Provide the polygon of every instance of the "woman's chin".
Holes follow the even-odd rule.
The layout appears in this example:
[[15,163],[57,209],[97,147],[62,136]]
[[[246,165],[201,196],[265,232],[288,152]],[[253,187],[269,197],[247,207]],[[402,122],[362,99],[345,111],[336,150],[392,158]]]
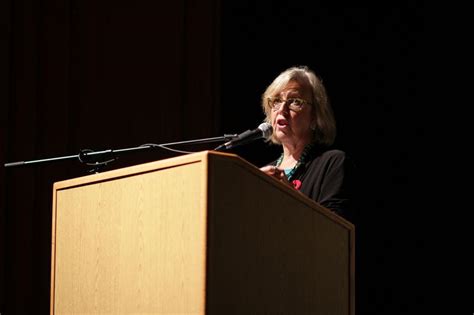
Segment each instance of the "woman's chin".
[[277,129],[274,134],[275,138],[280,142],[285,140],[289,138],[291,138],[290,137],[289,133],[285,130]]

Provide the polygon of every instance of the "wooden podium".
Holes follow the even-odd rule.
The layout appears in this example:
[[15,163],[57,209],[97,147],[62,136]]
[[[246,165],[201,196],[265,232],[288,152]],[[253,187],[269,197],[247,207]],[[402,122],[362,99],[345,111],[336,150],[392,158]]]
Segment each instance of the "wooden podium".
[[355,314],[354,260],[355,230],[352,224],[312,201],[301,193],[266,175],[253,165],[233,154],[205,151],[54,183],[53,196],[51,294],[51,314],[332,314]]

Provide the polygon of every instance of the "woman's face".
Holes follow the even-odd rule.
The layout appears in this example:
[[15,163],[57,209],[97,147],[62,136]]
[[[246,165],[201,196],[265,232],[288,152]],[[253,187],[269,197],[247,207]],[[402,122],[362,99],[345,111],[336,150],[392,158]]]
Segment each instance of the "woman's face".
[[285,100],[292,98],[299,98],[305,100],[306,102],[299,111],[291,110],[288,103],[284,103],[278,110],[271,109],[271,120],[273,128],[273,135],[280,143],[285,144],[294,145],[299,143],[308,144],[312,139],[312,134],[311,125],[313,121],[312,116],[311,96],[312,96],[311,90],[305,85],[300,84],[296,81],[290,81],[281,92],[273,96]]

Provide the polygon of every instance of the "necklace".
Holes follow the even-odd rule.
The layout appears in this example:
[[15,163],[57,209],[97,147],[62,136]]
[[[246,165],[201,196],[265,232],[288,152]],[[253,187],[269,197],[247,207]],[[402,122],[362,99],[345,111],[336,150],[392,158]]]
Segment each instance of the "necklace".
[[[315,144],[311,143],[306,145],[300,157],[295,165],[288,171],[285,170],[285,173],[289,181],[292,177],[301,165],[306,163],[308,159],[309,155],[310,152],[314,145]],[[283,160],[284,153],[283,155],[283,152],[276,162],[276,167],[280,166]]]

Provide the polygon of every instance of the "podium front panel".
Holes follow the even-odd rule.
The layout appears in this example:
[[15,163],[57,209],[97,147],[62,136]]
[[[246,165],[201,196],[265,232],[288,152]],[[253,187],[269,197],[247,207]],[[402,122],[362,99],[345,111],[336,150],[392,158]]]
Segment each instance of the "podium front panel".
[[52,292],[52,314],[203,314],[205,289],[206,186],[203,177],[205,166],[202,162],[167,168],[89,183],[57,190],[55,198],[55,243],[53,255],[54,263],[54,278]]

